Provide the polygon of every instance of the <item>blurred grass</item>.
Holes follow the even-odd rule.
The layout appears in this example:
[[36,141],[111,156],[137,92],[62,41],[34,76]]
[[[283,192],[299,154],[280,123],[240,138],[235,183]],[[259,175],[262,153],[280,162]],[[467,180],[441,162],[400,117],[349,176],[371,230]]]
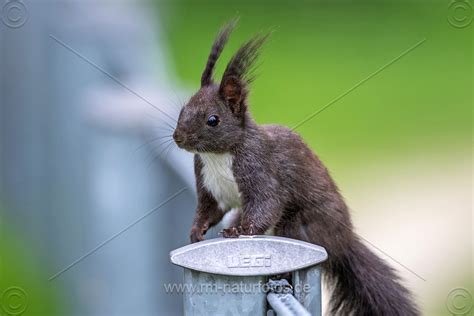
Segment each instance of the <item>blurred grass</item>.
[[[45,264],[37,250],[32,248],[32,243],[28,243],[14,232],[20,231],[6,225],[5,219],[0,217],[0,315],[64,315],[65,307],[67,305],[65,297],[60,291],[57,286],[48,282],[47,270]],[[25,313],[20,313],[23,309]],[[25,296],[21,294],[22,290]],[[13,292],[10,292],[13,287]],[[0,215],[2,211],[0,208]]]
[[447,1],[430,2],[412,1],[397,2],[381,1],[358,2],[292,1],[249,1],[225,2],[207,1],[193,1],[157,2],[170,50],[171,62],[180,82],[193,91],[199,88],[199,80],[213,39],[220,26],[234,16],[240,16],[240,22],[219,62],[216,79],[220,77],[225,64],[241,43],[260,30],[275,30],[262,55],[257,80],[252,84],[251,109],[258,123],[278,123],[292,127],[424,38],[425,43],[359,87],[298,129],[309,144],[334,171],[350,165],[366,164],[390,156],[406,156],[410,151],[428,148],[451,150],[470,147],[472,114],[472,26],[465,29],[456,29],[447,23]]

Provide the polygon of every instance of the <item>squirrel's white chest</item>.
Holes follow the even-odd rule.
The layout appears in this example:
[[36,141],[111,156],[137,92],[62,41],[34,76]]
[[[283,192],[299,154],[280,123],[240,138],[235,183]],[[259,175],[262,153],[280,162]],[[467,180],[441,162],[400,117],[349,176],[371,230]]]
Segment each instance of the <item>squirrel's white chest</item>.
[[225,212],[232,208],[237,208],[241,207],[241,197],[232,171],[233,157],[231,154],[200,153],[199,155],[203,164],[201,174],[203,179],[203,183],[207,190],[211,193],[218,203],[221,210]]

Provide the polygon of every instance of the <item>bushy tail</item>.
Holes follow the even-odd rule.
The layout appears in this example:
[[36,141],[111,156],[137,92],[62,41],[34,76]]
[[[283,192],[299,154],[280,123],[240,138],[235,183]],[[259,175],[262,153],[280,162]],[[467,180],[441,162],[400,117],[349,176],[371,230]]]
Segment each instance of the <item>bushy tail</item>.
[[333,292],[331,299],[331,308],[330,315],[379,316],[405,316],[420,315],[413,301],[409,292],[400,282],[399,278],[393,269],[377,256],[356,238],[349,249],[346,249],[343,254],[335,255],[331,258],[331,253],[327,265],[326,275],[329,279]]

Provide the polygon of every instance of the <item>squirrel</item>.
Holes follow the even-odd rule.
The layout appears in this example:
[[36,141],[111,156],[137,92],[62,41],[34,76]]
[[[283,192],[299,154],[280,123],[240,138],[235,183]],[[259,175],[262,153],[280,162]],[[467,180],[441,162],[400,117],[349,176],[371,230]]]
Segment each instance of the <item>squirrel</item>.
[[240,47],[227,65],[220,83],[213,82],[213,69],[236,23],[232,21],[221,29],[214,42],[201,78],[201,87],[181,109],[173,138],[178,147],[193,153],[198,200],[197,207],[190,234],[191,243],[202,241],[207,231],[221,221],[227,211],[237,209],[239,215],[232,225],[221,232],[224,237],[230,238],[242,235],[260,235],[273,231],[274,235],[298,239],[323,246],[328,251],[328,260],[322,264],[322,271],[332,290],[330,305],[330,315],[383,316],[399,315],[403,316],[420,315],[408,289],[403,286],[394,270],[362,243],[361,239],[354,232],[348,207],[325,166],[299,135],[287,127],[276,125],[258,125],[249,112],[248,96],[253,67],[268,34],[258,34]]

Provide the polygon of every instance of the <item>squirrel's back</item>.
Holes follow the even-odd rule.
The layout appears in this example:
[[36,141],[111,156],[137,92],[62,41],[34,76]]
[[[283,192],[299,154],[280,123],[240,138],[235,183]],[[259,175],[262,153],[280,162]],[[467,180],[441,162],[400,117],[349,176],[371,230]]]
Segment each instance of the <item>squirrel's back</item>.
[[260,125],[260,128],[265,132],[268,137],[269,145],[271,148],[272,155],[283,162],[291,160],[292,164],[302,160],[304,160],[305,164],[311,163],[320,164],[319,159],[304,141],[300,135],[285,126],[271,124],[273,125]]
[[[267,134],[272,158],[275,164],[279,166],[278,171],[284,174],[281,175],[283,181],[292,186],[296,183],[305,183],[308,191],[321,190],[338,190],[335,184],[332,180],[327,169],[314,152],[306,143],[301,136],[288,127],[279,125],[260,125],[260,128]],[[297,190],[298,193],[302,193],[307,190]]]

